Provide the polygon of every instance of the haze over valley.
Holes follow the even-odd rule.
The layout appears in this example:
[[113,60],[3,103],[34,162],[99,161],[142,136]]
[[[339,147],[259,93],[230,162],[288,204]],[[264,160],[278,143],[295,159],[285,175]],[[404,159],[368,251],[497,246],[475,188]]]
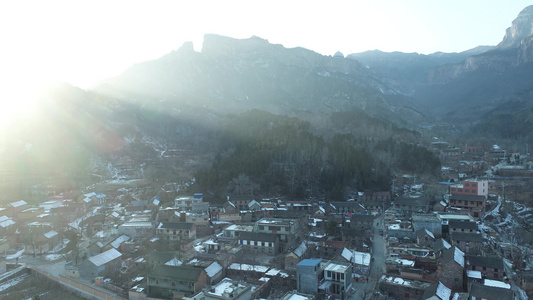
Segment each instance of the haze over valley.
[[[101,278],[108,278],[107,294],[115,286],[117,297],[193,297],[199,292],[159,286],[148,279],[182,272],[163,270],[150,255],[166,251],[182,263],[191,258],[219,263],[226,277],[262,286],[254,297],[281,299],[274,289],[312,294],[319,300],[327,294],[354,299],[429,299],[395,294],[389,276],[428,283],[409,290],[415,295],[444,290],[450,300],[454,294],[482,295],[446,277],[442,259],[462,257],[470,265],[476,260],[470,256],[493,256],[505,262],[505,275],[470,279],[475,285],[488,278],[501,282],[503,299],[527,299],[533,261],[528,247],[533,243],[531,174],[533,165],[528,149],[533,143],[533,6],[526,6],[509,24],[498,44],[477,46],[457,52],[414,53],[373,51],[324,55],[309,49],[276,44],[260,36],[241,38],[209,33],[203,36],[201,48],[189,41],[161,57],[136,63],[118,75],[84,88],[65,83],[46,85],[21,102],[7,100],[0,128],[0,209],[0,253],[5,271],[21,262],[55,276],[61,286],[76,285],[65,278],[94,287]],[[307,288],[294,276],[318,259],[333,260],[344,257],[351,281],[340,288]],[[302,222],[298,228],[289,227],[295,240],[276,240],[276,253],[248,248],[226,226],[252,226],[249,233],[277,235],[262,228],[270,218]],[[230,270],[231,263],[260,264],[286,271],[288,277],[272,277],[269,286],[259,284],[261,276]],[[121,260],[120,273],[100,270],[87,274],[82,263],[108,251]],[[447,221],[457,218],[476,228],[480,245],[462,247]],[[391,262],[391,258],[413,259],[413,270],[426,270],[405,276]],[[175,226],[186,224],[190,237],[165,236]],[[47,294],[43,291],[27,292],[12,290],[13,299]],[[424,221],[437,226],[438,231],[416,232]],[[44,233],[60,237],[53,246],[40,237]],[[202,293],[209,294],[216,281],[210,277]],[[287,258],[305,245],[296,263]],[[368,264],[354,262],[359,255],[368,255]],[[127,229],[145,221],[150,228]],[[48,270],[50,263],[59,266],[58,275]],[[38,260],[52,254],[62,254],[61,258]],[[127,283],[138,277],[147,277],[136,285]],[[369,225],[355,216],[370,216]],[[390,252],[398,246],[412,252]],[[439,251],[432,243],[444,238]],[[269,258],[253,258],[257,250]],[[178,201],[189,198],[186,210]],[[25,87],[13,86],[15,93]],[[192,221],[191,213],[201,214]]]

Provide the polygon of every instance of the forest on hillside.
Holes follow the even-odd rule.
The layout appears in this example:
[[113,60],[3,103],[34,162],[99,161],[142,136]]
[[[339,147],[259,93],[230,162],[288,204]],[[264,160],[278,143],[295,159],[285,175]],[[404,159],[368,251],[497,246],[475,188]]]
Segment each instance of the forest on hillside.
[[[315,133],[309,122],[296,118],[273,114],[258,110],[252,110],[245,113],[229,117],[220,124],[218,135],[218,152],[211,167],[199,171],[196,175],[199,190],[210,191],[219,196],[232,192],[230,182],[240,176],[246,176],[254,185],[259,187],[258,192],[265,194],[275,194],[301,198],[320,195],[333,199],[342,200],[358,191],[389,190],[392,171],[411,172],[436,175],[441,162],[426,148],[415,143],[409,143],[393,138],[388,134],[386,139],[356,137],[353,133],[342,133],[331,131],[329,135],[319,135]],[[403,131],[390,125],[380,124],[389,131]],[[343,122],[339,117],[335,122]],[[368,127],[375,128],[376,124]]]

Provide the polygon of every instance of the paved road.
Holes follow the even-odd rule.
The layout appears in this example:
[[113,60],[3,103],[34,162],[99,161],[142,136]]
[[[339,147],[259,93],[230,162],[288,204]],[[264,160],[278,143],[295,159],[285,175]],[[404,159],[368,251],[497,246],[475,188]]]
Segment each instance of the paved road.
[[358,282],[354,283],[355,293],[347,299],[358,299],[356,300],[365,299],[372,299],[372,292],[376,290],[377,284],[379,279],[385,271],[385,243],[384,236],[379,236],[379,229],[384,229],[383,224],[383,215],[375,219],[373,229],[373,236],[372,255],[373,261],[370,265],[370,269],[368,279],[368,281],[364,283]]

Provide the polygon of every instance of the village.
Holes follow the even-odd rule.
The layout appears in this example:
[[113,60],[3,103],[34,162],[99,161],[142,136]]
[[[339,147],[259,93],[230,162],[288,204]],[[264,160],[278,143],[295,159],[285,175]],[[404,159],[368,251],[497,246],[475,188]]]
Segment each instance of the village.
[[30,205],[24,200],[15,201],[0,210],[1,250],[0,280],[3,284],[27,272],[57,282],[81,297],[91,299],[431,299],[526,299],[533,291],[533,275],[530,243],[532,211],[525,186],[529,185],[533,165],[527,153],[508,153],[496,145],[489,149],[478,146],[450,146],[446,141],[436,140],[430,145],[442,160],[442,182],[425,182],[415,174],[400,174],[395,178],[389,191],[359,192],[344,201],[296,201],[284,198],[256,199],[252,187],[242,184],[219,205],[206,202],[202,193],[178,196],[168,205],[157,196],[145,200],[118,201],[107,191],[87,191],[74,200],[67,194],[50,196],[37,205]]

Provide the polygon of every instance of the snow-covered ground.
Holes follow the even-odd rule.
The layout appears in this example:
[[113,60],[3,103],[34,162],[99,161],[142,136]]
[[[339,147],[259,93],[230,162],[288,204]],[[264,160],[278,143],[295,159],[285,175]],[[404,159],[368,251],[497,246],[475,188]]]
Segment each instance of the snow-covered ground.
[[11,287],[16,285],[23,281],[29,276],[28,274],[24,274],[20,276],[4,282],[0,284],[0,292],[2,292],[6,290]]

